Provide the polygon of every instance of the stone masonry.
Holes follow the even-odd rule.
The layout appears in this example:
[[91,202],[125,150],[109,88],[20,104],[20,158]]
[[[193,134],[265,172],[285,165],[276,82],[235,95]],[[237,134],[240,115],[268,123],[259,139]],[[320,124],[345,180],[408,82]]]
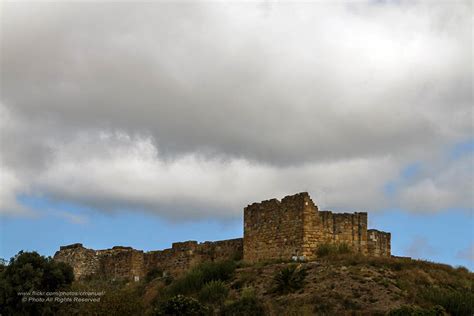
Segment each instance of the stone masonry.
[[308,193],[305,192],[286,197],[281,200],[273,199],[251,204],[244,209],[244,250],[243,257],[245,261],[250,262],[275,259],[287,259],[312,260],[316,258],[316,250],[320,244],[345,244],[352,248],[354,252],[374,256],[390,256],[390,233],[367,229],[367,213],[363,212],[349,213],[335,213],[328,211],[319,211],[317,206],[313,202]]
[[159,268],[169,274],[174,275],[186,270],[195,265],[206,261],[225,260],[238,260],[242,258],[243,246],[242,238],[223,241],[198,243],[195,241],[190,241],[173,243],[172,248],[162,250],[146,252],[128,247],[116,246],[111,249],[99,250],[95,250],[86,248],[81,244],[74,244],[60,247],[60,250],[54,255],[54,259],[60,261],[68,263],[73,267],[75,279],[96,278],[138,280],[142,278],[151,270],[155,268]]
[[87,249],[80,243],[60,247],[53,259],[69,263],[73,268],[76,279],[97,278],[139,280],[155,267],[167,273],[175,275],[183,272],[195,265],[207,261],[243,259],[248,262],[278,259],[287,260],[295,259],[302,260],[312,260],[316,258],[316,250],[320,244],[345,244],[352,248],[354,252],[374,256],[390,256],[390,233],[367,228],[367,213],[335,213],[328,211],[319,211],[307,193],[301,193],[286,197],[281,200],[273,199],[249,205],[244,210],[244,238],[202,243],[191,241],[173,243],[172,248],[146,252],[128,247],[116,246],[111,249],[99,250]]

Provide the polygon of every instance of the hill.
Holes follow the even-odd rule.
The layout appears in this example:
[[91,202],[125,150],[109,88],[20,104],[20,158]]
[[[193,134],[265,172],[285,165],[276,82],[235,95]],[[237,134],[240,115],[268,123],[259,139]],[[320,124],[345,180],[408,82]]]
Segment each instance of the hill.
[[87,280],[73,283],[71,288],[77,290],[101,290],[106,291],[100,303],[85,305],[63,304],[62,311],[66,314],[104,314],[127,315],[134,314],[163,315],[169,314],[184,315],[453,315],[472,315],[474,311],[474,274],[462,267],[456,268],[447,265],[405,258],[385,258],[365,257],[348,253],[333,253],[329,251],[316,261],[299,263],[285,262],[267,262],[250,265],[240,262],[227,261],[203,263],[175,279],[159,270],[150,271],[146,278],[138,282],[103,280]]

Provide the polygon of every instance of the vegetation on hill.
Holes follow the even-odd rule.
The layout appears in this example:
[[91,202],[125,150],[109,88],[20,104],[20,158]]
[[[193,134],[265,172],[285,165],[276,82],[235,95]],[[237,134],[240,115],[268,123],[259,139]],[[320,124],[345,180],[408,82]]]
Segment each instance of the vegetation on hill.
[[[474,274],[462,267],[456,268],[447,265],[401,258],[379,258],[358,256],[340,248],[321,249],[320,260],[305,263],[279,262],[265,262],[251,265],[238,261],[210,262],[196,266],[183,275],[172,278],[158,269],[152,271],[138,283],[116,280],[90,280],[70,283],[68,278],[60,279],[53,284],[70,291],[104,291],[99,303],[64,303],[54,306],[56,315],[240,315],[426,315],[474,315]],[[7,266],[0,272],[2,285],[8,280],[15,279],[13,271],[29,270],[29,260],[15,260],[14,269]],[[44,284],[34,277],[29,282],[28,277],[21,280],[31,288]],[[9,311],[4,309],[2,315],[10,315]],[[1,292],[4,302],[6,292]]]
[[11,259],[9,263],[3,262],[0,266],[0,315],[42,315],[53,314],[58,311],[60,305],[56,302],[41,302],[40,300],[45,297],[42,294],[36,295],[32,291],[52,292],[68,288],[74,279],[72,267],[64,263],[54,261],[49,257],[42,256],[35,252],[24,252],[20,251],[16,256]]

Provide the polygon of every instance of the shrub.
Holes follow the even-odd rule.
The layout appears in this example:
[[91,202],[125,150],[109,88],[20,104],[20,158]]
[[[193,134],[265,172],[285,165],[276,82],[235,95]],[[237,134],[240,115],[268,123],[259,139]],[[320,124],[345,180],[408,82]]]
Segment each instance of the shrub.
[[230,279],[233,275],[236,268],[236,263],[233,261],[220,261],[218,262],[206,262],[196,267],[196,269],[202,271],[204,279],[206,283],[210,281],[217,280],[226,281]]
[[[77,315],[139,315],[143,314],[143,307],[141,298],[136,288],[128,286],[124,286],[114,290],[105,291],[105,294],[100,299],[100,303],[82,304],[75,304],[75,306],[81,305],[79,307],[84,309]],[[68,315],[72,315],[69,312]]]
[[361,307],[359,303],[356,303],[358,302],[354,300],[349,298],[344,298],[342,301],[342,303],[344,307],[345,310],[356,310],[361,309]]
[[227,281],[233,276],[236,266],[235,262],[229,261],[222,261],[218,262],[208,262],[198,265],[182,277],[176,280],[170,285],[169,292],[171,296],[181,294],[185,295],[199,292],[206,283],[213,281]]
[[72,292],[102,292],[102,295],[94,296],[90,298],[100,298],[100,302],[64,302],[60,304],[59,311],[53,315],[79,316],[84,315],[143,315],[145,310],[142,301],[142,284],[124,280],[124,282],[112,282],[106,279],[91,279],[72,283],[68,290]]
[[337,245],[337,253],[342,254],[347,254],[352,252],[352,248],[346,243],[342,243]]
[[387,313],[387,316],[442,316],[446,315],[446,313],[444,309],[440,306],[436,306],[432,308],[428,309],[424,309],[416,306],[402,306],[402,307],[392,310]]
[[274,291],[278,293],[283,294],[290,293],[302,288],[304,284],[305,276],[306,278],[307,272],[303,267],[293,264],[287,266],[276,273],[274,277],[274,281],[275,285]]
[[474,292],[468,290],[464,291],[458,290],[459,291],[453,290],[443,289],[431,287],[426,289],[420,293],[420,297],[433,303],[441,305],[449,314],[462,316],[465,315],[474,315]]
[[155,309],[151,315],[182,316],[195,316],[204,315],[208,314],[208,310],[205,306],[201,304],[194,298],[188,297],[181,295],[177,295],[164,302]]
[[265,310],[263,305],[256,297],[254,292],[250,289],[245,289],[242,294],[240,299],[229,304],[223,307],[221,311],[221,315],[226,316],[243,316],[266,315]]
[[456,269],[457,272],[464,273],[469,273],[469,271],[466,267],[462,266],[457,266]]
[[157,268],[154,268],[149,271],[148,272],[145,277],[145,282],[148,283],[157,278],[163,276],[163,270],[159,268],[155,267]]
[[3,266],[0,276],[0,314],[10,315],[11,314],[29,314],[33,315],[50,314],[54,313],[58,306],[50,302],[38,303],[22,303],[22,297],[17,294],[19,292],[27,292],[34,291],[51,292],[68,287],[72,282],[74,277],[72,267],[62,262],[58,262],[49,257],[40,256],[37,252],[26,252],[20,251],[16,256],[12,258],[7,266]]
[[343,254],[347,254],[352,252],[351,248],[348,244],[344,243],[334,244],[325,243],[320,245],[319,245],[316,250],[316,255],[319,257],[323,257],[331,255]]
[[238,289],[249,285],[253,282],[254,282],[258,274],[256,270],[249,270],[245,271],[240,272],[240,278],[239,278],[232,284],[232,288],[234,289]]
[[199,291],[199,299],[201,302],[215,304],[221,305],[228,295],[228,290],[224,283],[220,281],[211,281],[205,284],[203,288]]
[[317,315],[334,315],[333,308],[334,308],[332,304],[325,298],[315,295],[312,299],[314,305],[313,309],[313,313]]
[[165,274],[162,278],[163,281],[165,285],[170,285],[174,280],[173,276],[168,274],[166,276]]
[[205,283],[204,278],[202,271],[198,270],[191,270],[185,275],[177,279],[171,283],[168,290],[170,295],[173,296],[180,294],[185,295],[198,292],[202,288]]

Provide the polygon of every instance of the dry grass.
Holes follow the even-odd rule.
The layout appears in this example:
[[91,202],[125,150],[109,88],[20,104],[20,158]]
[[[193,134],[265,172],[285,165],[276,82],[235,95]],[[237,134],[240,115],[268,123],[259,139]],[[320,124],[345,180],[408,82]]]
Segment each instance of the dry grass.
[[[472,299],[474,285],[474,275],[464,268],[454,268],[448,265],[419,260],[413,260],[405,258],[380,258],[359,256],[352,254],[331,253],[316,261],[302,264],[308,275],[303,289],[295,293],[279,294],[272,292],[272,276],[289,265],[288,263],[278,263],[254,266],[246,266],[237,270],[235,282],[248,279],[252,274],[252,285],[255,289],[257,297],[263,301],[273,315],[279,315],[359,315],[384,315],[391,310],[395,310],[404,306],[416,306],[430,310],[438,305],[442,305],[444,309],[457,315],[465,315],[466,311],[470,311],[474,303]],[[234,288],[235,295],[239,295],[239,288]],[[442,292],[432,290],[438,287]],[[442,300],[443,295],[449,298]],[[461,304],[463,300],[469,302]],[[253,273],[258,270],[257,274]]]
[[[184,294],[198,298],[216,313],[224,310],[229,315],[251,314],[257,309],[264,315],[387,315],[391,310],[393,315],[402,315],[407,312],[420,313],[429,313],[443,310],[453,315],[472,315],[474,303],[474,274],[463,268],[454,268],[450,266],[426,261],[397,258],[374,258],[342,253],[331,253],[316,261],[299,264],[300,269],[304,269],[306,276],[300,288],[289,291],[275,291],[275,275],[296,265],[294,263],[277,261],[261,263],[254,265],[239,263],[234,271],[235,265],[228,264],[204,266],[194,269],[167,285],[160,277],[154,278],[149,282],[144,282],[137,288],[145,309],[148,310],[168,296],[171,292],[192,291]],[[213,295],[221,292],[224,287],[228,290],[228,296],[219,297],[223,302],[217,307],[213,307]],[[201,289],[212,280],[220,280],[219,285],[207,293],[200,293]],[[110,288],[119,288],[128,286],[124,284],[106,284]],[[91,281],[87,286],[101,288],[96,282],[102,281]]]

